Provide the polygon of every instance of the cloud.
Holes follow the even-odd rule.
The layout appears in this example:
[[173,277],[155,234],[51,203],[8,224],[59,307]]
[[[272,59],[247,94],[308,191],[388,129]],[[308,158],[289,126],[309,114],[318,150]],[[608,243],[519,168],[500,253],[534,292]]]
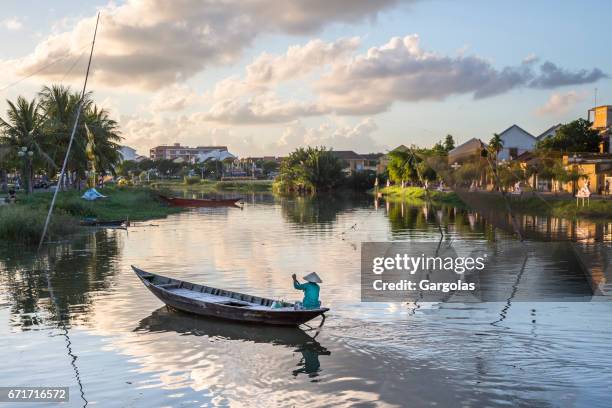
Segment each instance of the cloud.
[[585,94],[580,94],[574,91],[571,91],[566,93],[553,93],[549,98],[545,104],[537,109],[536,113],[541,116],[550,115],[561,115],[568,112],[571,109],[578,103],[585,99]]
[[550,62],[545,62],[535,69],[536,61],[532,56],[519,65],[497,69],[489,61],[477,56],[446,56],[426,51],[421,48],[419,36],[415,34],[400,38],[393,38],[384,45],[369,49],[365,55],[358,55],[345,63],[335,65],[331,72],[323,76],[316,86],[322,98],[322,103],[339,114],[372,114],[385,111],[396,101],[442,100],[452,95],[470,94],[476,99],[494,96],[521,87],[550,89],[566,85],[591,83],[607,76],[600,69],[572,71],[560,68]]
[[202,114],[203,121],[240,125],[264,124],[289,122],[298,117],[313,116],[317,116],[326,113],[326,109],[316,103],[295,101],[281,101],[276,96],[271,93],[254,96],[244,101],[240,99],[230,99],[215,103],[208,112]]
[[336,150],[352,150],[362,153],[383,151],[386,147],[378,143],[372,135],[378,128],[375,122],[372,118],[366,118],[354,126],[345,125],[343,126],[334,126],[326,123],[314,128],[306,128],[300,121],[296,121],[285,128],[277,144],[277,148],[286,153],[293,150],[297,147],[304,146],[324,146],[332,148]]
[[12,18],[7,18],[0,21],[0,26],[6,29],[6,30],[15,31],[21,30],[23,28],[23,24],[21,20],[17,17],[10,17]]
[[285,54],[279,55],[263,53],[245,68],[245,77],[232,76],[217,83],[212,93],[212,97],[216,100],[230,99],[256,93],[261,93],[282,82],[290,80],[294,81],[306,77],[314,71],[347,58],[356,50],[360,42],[358,37],[343,38],[333,42],[325,42],[319,39],[312,40],[303,45],[290,46]]
[[[379,12],[401,3],[413,2],[406,0],[340,0],[336,1],[304,0],[281,2],[274,0],[184,0],[170,2],[163,0],[130,0],[120,5],[110,4],[100,9],[101,19],[91,80],[110,86],[127,86],[153,90],[190,78],[210,65],[228,63],[236,60],[259,34],[268,33],[306,34],[336,22],[352,22],[375,18]],[[80,55],[86,53],[95,22],[95,17],[79,19],[70,30],[53,33],[39,43],[33,52],[22,59],[11,61],[11,65],[16,66],[18,75],[28,75],[36,73],[38,77],[54,80],[63,77]],[[82,75],[82,71],[75,69],[70,75]]]
[[203,98],[197,94],[194,90],[185,85],[173,84],[162,89],[154,94],[151,100],[149,107],[153,112],[175,112],[183,110],[201,101]]

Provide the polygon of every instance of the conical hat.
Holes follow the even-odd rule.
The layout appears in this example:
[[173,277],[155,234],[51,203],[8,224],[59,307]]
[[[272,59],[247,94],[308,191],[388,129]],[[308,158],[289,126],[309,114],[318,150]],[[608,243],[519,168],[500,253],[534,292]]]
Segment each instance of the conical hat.
[[318,283],[322,283],[322,281],[316,272],[312,272],[308,274],[304,276],[303,275],[303,279],[309,282]]

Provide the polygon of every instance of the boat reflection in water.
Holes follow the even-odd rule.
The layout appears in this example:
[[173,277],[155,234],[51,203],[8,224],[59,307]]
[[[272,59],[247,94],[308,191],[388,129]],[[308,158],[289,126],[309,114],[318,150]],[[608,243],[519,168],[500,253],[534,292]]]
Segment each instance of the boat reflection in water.
[[204,336],[226,340],[259,343],[268,343],[273,345],[284,346],[303,355],[298,364],[298,368],[292,371],[293,376],[305,374],[312,378],[317,377],[321,367],[319,356],[328,356],[332,354],[315,339],[316,334],[312,336],[298,327],[270,326],[263,327],[259,326],[228,322],[223,320],[201,318],[164,306],[154,311],[150,316],[141,320],[134,332],[175,332],[183,335]]

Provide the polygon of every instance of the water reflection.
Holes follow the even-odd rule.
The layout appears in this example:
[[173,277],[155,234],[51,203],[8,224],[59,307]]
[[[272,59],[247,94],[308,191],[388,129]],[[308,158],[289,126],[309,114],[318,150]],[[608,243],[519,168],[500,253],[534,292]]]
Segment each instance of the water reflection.
[[[222,320],[201,318],[163,306],[155,311],[149,316],[140,321],[134,332],[149,332],[154,333],[175,332],[182,335],[203,336],[210,338],[236,341],[241,342],[268,343],[274,345],[287,347],[303,355],[298,364],[298,368],[292,371],[293,376],[305,374],[312,378],[317,377],[321,367],[319,356],[328,356],[332,354],[316,340],[317,332],[312,335],[297,327],[265,327],[234,323]],[[275,370],[276,367],[269,366],[268,370]]]

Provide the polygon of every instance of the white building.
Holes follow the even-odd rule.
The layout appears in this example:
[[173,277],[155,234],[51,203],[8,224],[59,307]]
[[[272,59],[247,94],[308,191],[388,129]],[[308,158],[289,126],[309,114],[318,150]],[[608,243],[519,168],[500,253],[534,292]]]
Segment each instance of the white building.
[[555,136],[555,133],[556,135],[558,129],[562,126],[562,124],[558,124],[549,128],[543,132],[538,136],[536,137],[537,141],[541,141],[549,137]]
[[503,143],[503,147],[497,156],[499,161],[504,160],[509,160],[517,157],[523,153],[534,149],[537,140],[533,135],[516,125],[513,125],[499,134]]
[[135,149],[128,146],[122,146],[119,148],[119,152],[121,156],[121,160],[124,161],[128,160],[129,161],[134,161],[138,162],[143,160],[145,157],[137,154],[137,152]]

